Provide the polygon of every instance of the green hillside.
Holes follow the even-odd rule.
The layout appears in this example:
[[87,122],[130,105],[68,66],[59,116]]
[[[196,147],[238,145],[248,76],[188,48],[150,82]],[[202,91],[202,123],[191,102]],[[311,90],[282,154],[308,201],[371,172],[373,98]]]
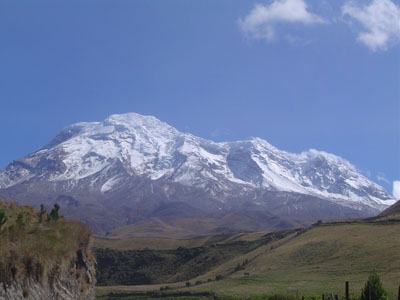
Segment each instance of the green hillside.
[[[400,283],[400,224],[396,218],[375,219],[337,222],[315,226],[303,231],[293,232],[286,236],[266,241],[260,238],[260,245],[246,253],[239,254],[230,260],[215,266],[203,274],[191,279],[192,285],[198,282],[203,283],[185,288],[185,282],[168,284],[178,290],[196,292],[209,292],[218,295],[233,295],[244,298],[254,295],[281,293],[288,293],[294,295],[320,295],[324,293],[344,294],[344,282],[349,280],[351,292],[355,295],[359,295],[361,289],[370,272],[376,270],[380,276],[392,300],[397,294],[397,290]],[[159,290],[162,285],[123,287],[124,291]],[[112,290],[117,291],[123,289],[119,287],[102,287],[102,293]],[[245,261],[249,261],[245,266],[238,268]],[[217,275],[223,280],[214,281]]]

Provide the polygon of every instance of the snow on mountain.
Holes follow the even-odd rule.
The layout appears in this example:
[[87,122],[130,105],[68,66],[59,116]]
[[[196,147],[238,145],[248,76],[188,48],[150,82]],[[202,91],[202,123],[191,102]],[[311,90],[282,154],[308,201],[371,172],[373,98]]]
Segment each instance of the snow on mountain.
[[[313,149],[299,154],[294,154],[279,150],[260,138],[243,141],[218,143],[181,132],[152,116],[144,116],[134,113],[112,115],[102,122],[79,123],[66,127],[47,145],[38,151],[14,162],[0,172],[0,189],[5,189],[25,182],[45,180],[52,182],[68,182],[71,186],[78,185],[82,179],[102,176],[116,163],[121,163],[125,172],[131,176],[143,177],[153,181],[162,179],[167,181],[200,188],[215,196],[217,201],[226,201],[232,193],[245,193],[252,190],[284,191],[315,196],[349,207],[357,209],[362,204],[377,210],[382,210],[396,201],[382,188],[358,172],[354,166],[344,159],[335,155]],[[125,177],[120,174],[116,174],[104,181],[100,187],[92,186],[102,193],[109,192],[121,185]]]

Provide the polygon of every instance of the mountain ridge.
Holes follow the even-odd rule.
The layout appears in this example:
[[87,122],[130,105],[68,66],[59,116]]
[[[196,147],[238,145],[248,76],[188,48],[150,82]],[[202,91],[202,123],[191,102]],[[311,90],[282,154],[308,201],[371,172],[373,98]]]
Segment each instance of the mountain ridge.
[[[46,145],[37,151],[12,163],[0,171],[0,196],[9,195],[18,200],[25,201],[21,191],[25,189],[38,197],[47,198],[50,204],[62,196],[71,197],[68,206],[72,203],[89,206],[99,204],[109,210],[111,203],[120,208],[125,205],[136,212],[131,214],[144,215],[138,211],[155,209],[160,202],[183,202],[203,211],[226,211],[249,208],[267,210],[280,216],[308,217],[311,211],[316,211],[309,202],[322,207],[335,206],[333,217],[368,216],[376,214],[395,202],[381,187],[358,172],[355,166],[341,157],[313,149],[297,154],[282,151],[260,138],[231,142],[215,142],[184,133],[152,116],[144,116],[134,113],[111,115],[102,122],[81,122],[66,127]],[[127,225],[143,220],[130,217]],[[289,205],[292,212],[283,212],[282,205]],[[319,216],[315,212],[311,219]]]

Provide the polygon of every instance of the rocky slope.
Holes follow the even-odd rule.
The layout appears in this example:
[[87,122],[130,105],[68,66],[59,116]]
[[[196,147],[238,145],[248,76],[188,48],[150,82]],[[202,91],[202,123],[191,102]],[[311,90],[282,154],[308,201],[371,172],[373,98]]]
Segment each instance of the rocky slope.
[[91,225],[98,233],[123,225],[135,223],[153,217],[158,208],[172,202],[184,203],[197,210],[197,214],[219,214],[230,211],[264,210],[280,217],[314,220],[320,218],[360,216],[374,215],[395,202],[382,188],[365,177],[349,162],[335,155],[315,150],[294,154],[279,150],[262,139],[256,138],[244,141],[218,143],[183,133],[151,116],[130,113],[119,115],[112,115],[102,122],[79,123],[66,127],[50,143],[34,153],[13,162],[0,172],[0,195],[6,198],[11,197],[21,202],[35,204],[61,202],[68,214],[81,218]]

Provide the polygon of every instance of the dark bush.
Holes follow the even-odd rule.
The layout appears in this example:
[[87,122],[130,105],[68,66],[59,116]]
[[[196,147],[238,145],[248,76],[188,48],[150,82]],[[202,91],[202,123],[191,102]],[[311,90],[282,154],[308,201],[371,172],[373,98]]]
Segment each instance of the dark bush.
[[[387,293],[384,289],[380,280],[380,278],[374,270],[370,275],[367,282],[362,290],[360,300],[387,300],[388,298]],[[369,281],[369,286],[368,284]]]
[[217,275],[215,278],[216,281],[218,281],[223,279],[223,276],[221,275]]

